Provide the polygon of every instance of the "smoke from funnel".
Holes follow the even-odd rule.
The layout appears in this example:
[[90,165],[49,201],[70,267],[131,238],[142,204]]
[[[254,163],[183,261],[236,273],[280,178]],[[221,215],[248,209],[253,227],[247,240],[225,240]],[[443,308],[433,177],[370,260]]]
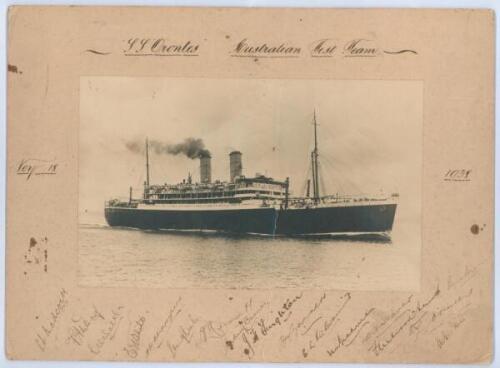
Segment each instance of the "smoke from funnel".
[[[177,155],[182,154],[191,159],[211,156],[210,151],[206,149],[202,139],[192,138],[185,138],[183,142],[175,144],[170,144],[154,140],[149,140],[149,147],[151,151],[157,154],[166,154]],[[125,142],[125,145],[128,150],[135,153],[144,153],[145,147],[144,142],[137,140]]]
[[192,159],[204,157],[211,157],[210,153],[205,147],[202,139],[188,138],[184,140],[184,142],[172,145],[167,145],[166,148],[167,153],[175,155],[179,154],[183,154]]

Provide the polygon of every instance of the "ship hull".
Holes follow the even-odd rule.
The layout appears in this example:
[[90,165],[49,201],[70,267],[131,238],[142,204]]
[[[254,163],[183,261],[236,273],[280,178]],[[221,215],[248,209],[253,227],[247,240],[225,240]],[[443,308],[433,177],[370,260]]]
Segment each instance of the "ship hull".
[[276,216],[274,208],[237,209],[225,210],[171,210],[143,209],[112,207],[105,209],[105,216],[106,220],[110,226],[121,226],[145,229],[178,230],[221,231],[237,233],[274,234]]
[[305,209],[290,209],[279,212],[276,229],[275,231],[276,235],[296,235],[319,234],[360,233],[375,233],[388,232],[392,230],[393,223],[396,209],[396,204],[376,204],[378,205],[320,207]]
[[344,206],[317,207],[305,209],[290,208],[285,210],[272,208],[201,210],[177,210],[145,209],[117,207],[106,207],[105,212],[105,218],[110,226],[121,226],[145,229],[182,230],[205,230],[270,235],[287,236],[317,234],[370,233],[391,232],[396,210],[396,203],[387,204]]

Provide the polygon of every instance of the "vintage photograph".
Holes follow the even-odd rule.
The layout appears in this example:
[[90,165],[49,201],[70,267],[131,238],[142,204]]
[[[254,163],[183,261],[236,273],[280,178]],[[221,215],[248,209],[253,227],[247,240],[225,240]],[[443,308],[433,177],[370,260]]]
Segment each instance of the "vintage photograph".
[[427,364],[490,363],[494,357],[494,252],[495,12],[487,9],[352,9],[292,7],[174,7],[164,6],[96,7],[10,6],[8,31],[5,280],[5,357],[10,360],[168,362]]
[[310,288],[364,290],[420,290],[422,137],[422,107],[423,85],[421,81],[360,80],[324,80],[80,77],[79,181],[79,285],[96,287],[223,288],[237,289]]

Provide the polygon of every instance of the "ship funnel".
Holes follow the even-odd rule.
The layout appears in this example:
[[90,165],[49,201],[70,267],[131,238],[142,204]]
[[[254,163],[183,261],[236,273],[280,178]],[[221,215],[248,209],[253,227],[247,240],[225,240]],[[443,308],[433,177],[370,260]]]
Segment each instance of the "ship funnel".
[[210,183],[211,181],[211,159],[210,155],[206,154],[207,155],[200,156],[200,182],[203,183]]
[[230,182],[234,182],[235,178],[241,176],[242,174],[242,156],[241,152],[237,151],[233,151],[229,154],[230,160]]

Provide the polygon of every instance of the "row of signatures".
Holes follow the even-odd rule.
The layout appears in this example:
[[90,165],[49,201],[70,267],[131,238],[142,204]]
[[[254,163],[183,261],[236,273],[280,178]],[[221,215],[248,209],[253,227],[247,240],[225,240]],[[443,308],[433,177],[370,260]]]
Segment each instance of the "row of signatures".
[[[462,275],[456,276],[443,285],[436,284],[430,291],[417,294],[404,294],[390,306],[367,303],[367,299],[363,295],[352,292],[322,293],[290,292],[287,298],[271,300],[229,297],[220,304],[220,308],[227,308],[231,312],[220,314],[218,319],[207,318],[207,314],[196,313],[190,301],[180,295],[174,302],[166,303],[159,311],[140,310],[119,302],[102,308],[97,301],[88,300],[83,306],[78,298],[73,299],[67,289],[62,289],[54,299],[53,307],[37,316],[38,324],[34,326],[33,341],[42,352],[63,348],[60,344],[68,345],[89,355],[105,359],[110,356],[131,360],[185,359],[196,351],[197,356],[202,356],[204,350],[222,354],[231,360],[244,358],[249,361],[260,361],[270,349],[276,353],[291,354],[298,360],[333,360],[340,352],[350,349],[361,353],[363,357],[377,357],[403,350],[405,345],[415,346],[419,341],[427,349],[438,351],[445,349],[450,342],[461,343],[456,331],[469,328],[475,324],[471,313],[476,309],[479,292],[472,282],[485,262],[472,267],[467,267]],[[61,338],[56,341],[53,337],[56,331]]]

